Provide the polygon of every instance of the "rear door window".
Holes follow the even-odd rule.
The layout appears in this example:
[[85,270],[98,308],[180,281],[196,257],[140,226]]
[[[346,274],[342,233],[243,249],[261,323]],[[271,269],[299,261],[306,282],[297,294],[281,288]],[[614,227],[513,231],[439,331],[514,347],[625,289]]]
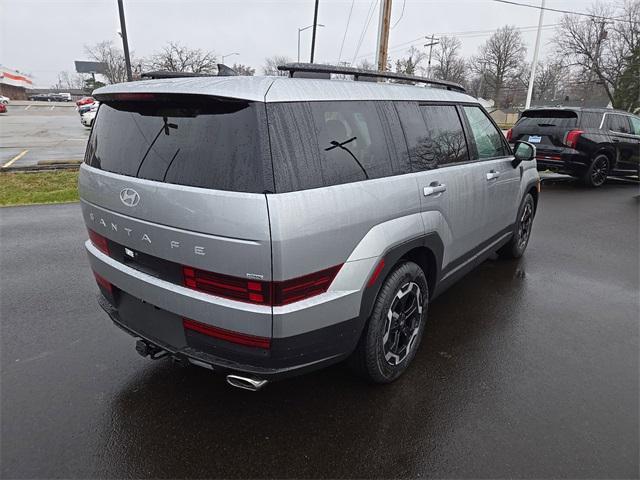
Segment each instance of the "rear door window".
[[466,115],[471,132],[471,136],[475,145],[477,154],[476,159],[488,159],[507,155],[508,150],[506,148],[504,136],[494,125],[486,114],[479,107],[473,106],[464,106],[463,109]]
[[605,129],[615,132],[619,133],[623,133],[630,134],[630,124],[627,116],[615,114],[611,114],[607,113],[605,119]]
[[394,131],[385,112],[385,102],[370,102],[349,101],[341,102],[268,103],[268,114],[276,188],[278,192],[301,190],[360,181],[388,176],[406,172],[394,143]]
[[168,101],[103,103],[100,107],[88,145],[85,160],[91,166],[114,173],[161,182],[223,190],[258,193],[274,190],[267,138],[264,104],[241,101],[215,101],[208,98],[188,99],[174,98]]
[[398,104],[398,109],[408,145],[413,171],[423,171],[454,163],[468,161],[469,157],[463,128],[455,105],[418,105],[414,103],[403,102]]

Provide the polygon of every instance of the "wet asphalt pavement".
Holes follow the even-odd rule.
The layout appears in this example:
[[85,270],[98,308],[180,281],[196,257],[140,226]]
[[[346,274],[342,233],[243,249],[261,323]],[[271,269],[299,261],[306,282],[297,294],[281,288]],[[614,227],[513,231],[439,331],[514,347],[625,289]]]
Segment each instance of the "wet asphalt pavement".
[[86,236],[77,205],[0,208],[1,247],[1,470],[3,478],[67,477],[413,477],[638,477],[639,373],[638,185],[612,183],[595,192],[564,183],[544,185],[530,247],[521,261],[488,261],[445,293],[430,308],[428,329],[412,367],[396,384],[375,387],[364,384],[340,366],[269,386],[258,394],[234,389],[205,369],[143,359],[135,353],[133,340],[112,325],[95,303],[96,288],[82,246]]

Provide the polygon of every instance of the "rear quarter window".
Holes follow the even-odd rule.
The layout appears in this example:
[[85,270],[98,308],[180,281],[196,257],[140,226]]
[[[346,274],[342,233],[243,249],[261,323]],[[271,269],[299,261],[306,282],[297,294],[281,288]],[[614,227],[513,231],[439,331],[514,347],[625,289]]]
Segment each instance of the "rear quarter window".
[[401,134],[397,120],[389,117],[396,112],[385,102],[361,101],[329,102],[300,102],[267,104],[276,191],[285,192],[342,184],[389,176],[408,172],[409,168],[406,156],[399,155]]
[[235,101],[214,101],[209,98],[182,100],[175,98],[169,101],[155,102],[126,102],[104,103],[100,106],[88,144],[85,159],[89,165],[109,172],[166,183],[231,191],[258,193],[274,190],[268,145],[264,104]]

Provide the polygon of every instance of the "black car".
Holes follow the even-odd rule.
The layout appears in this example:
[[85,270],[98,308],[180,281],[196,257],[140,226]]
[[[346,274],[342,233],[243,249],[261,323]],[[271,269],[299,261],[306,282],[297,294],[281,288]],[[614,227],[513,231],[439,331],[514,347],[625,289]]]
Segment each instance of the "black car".
[[581,179],[588,186],[597,187],[602,185],[608,176],[620,176],[627,177],[640,175],[640,118],[627,112],[609,109],[565,108],[535,108],[524,111],[516,124],[507,133],[507,139],[512,143],[522,139],[537,146],[536,158],[539,170],[550,170],[571,175]]

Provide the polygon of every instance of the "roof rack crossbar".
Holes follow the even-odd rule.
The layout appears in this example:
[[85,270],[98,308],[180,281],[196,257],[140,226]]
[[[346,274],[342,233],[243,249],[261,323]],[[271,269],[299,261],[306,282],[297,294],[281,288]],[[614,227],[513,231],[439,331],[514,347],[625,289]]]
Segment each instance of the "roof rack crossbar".
[[288,71],[290,77],[294,78],[296,72],[326,74],[335,74],[352,75],[356,81],[361,77],[368,78],[379,78],[406,81],[407,82],[422,83],[453,91],[466,93],[465,88],[459,84],[442,80],[434,80],[423,77],[399,73],[389,72],[383,72],[340,66],[327,65],[303,63],[290,63],[276,67],[281,71]]
[[217,74],[205,73],[182,72],[168,71],[157,71],[145,72],[141,74],[141,78],[150,79],[184,78],[189,77],[205,77],[228,76],[237,76],[238,74],[235,70],[223,64],[217,64],[218,70]]

